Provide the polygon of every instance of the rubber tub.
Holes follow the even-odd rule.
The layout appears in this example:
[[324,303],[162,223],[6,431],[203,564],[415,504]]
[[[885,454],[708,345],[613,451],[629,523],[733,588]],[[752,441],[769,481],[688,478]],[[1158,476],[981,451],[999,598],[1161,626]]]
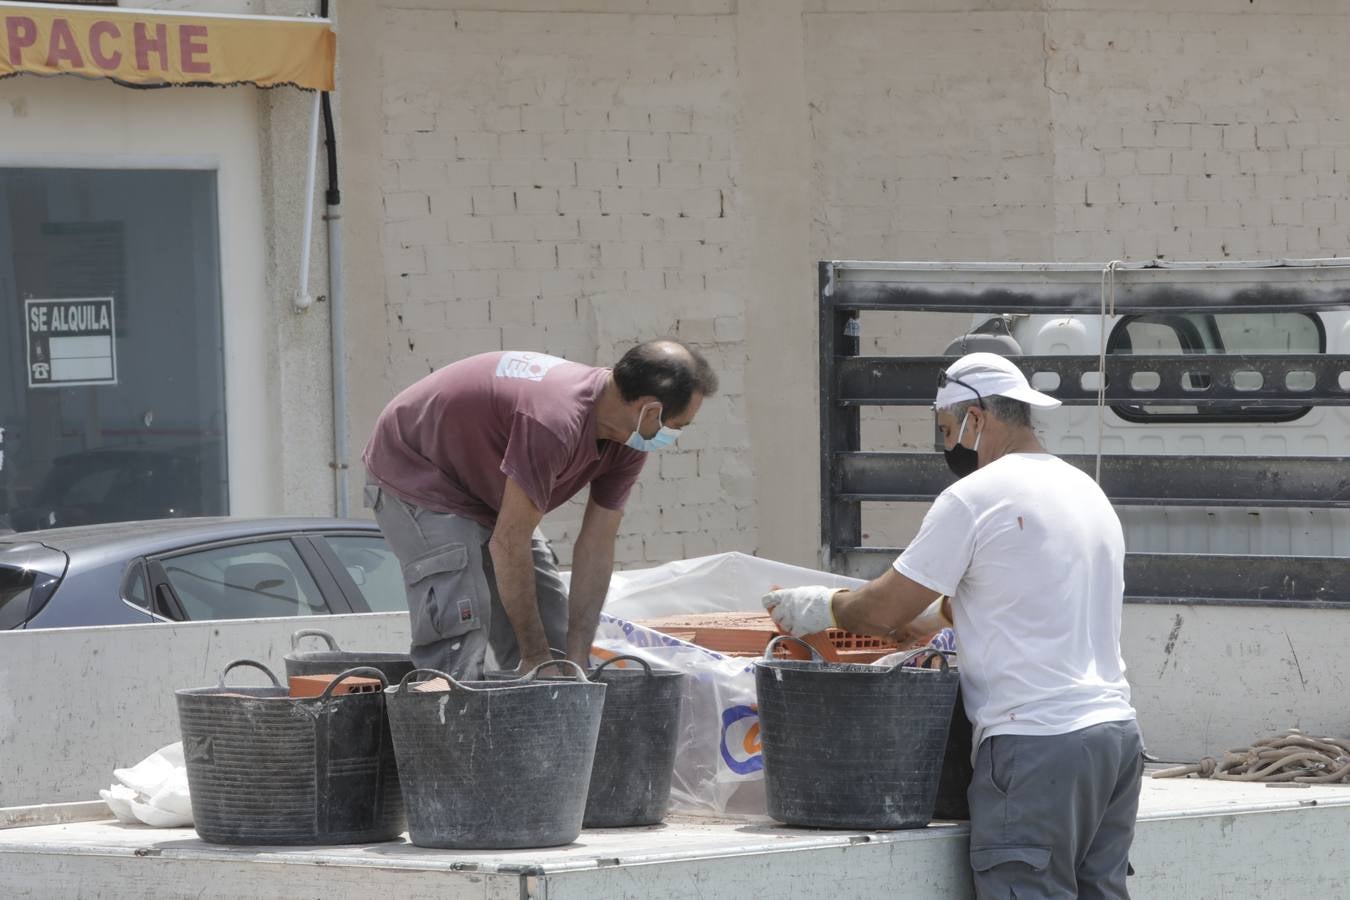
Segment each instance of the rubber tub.
[[[583,824],[587,829],[657,825],[665,816],[668,807],[679,731],[684,674],[675,670],[655,669],[641,657],[625,655],[613,658],[591,669],[587,678],[607,686]],[[498,682],[516,679],[515,672],[488,670],[484,680]],[[621,669],[608,667],[617,662],[635,663],[641,668]],[[550,682],[566,676],[538,676]]]
[[[581,830],[606,689],[606,685],[589,682],[581,668],[570,662],[558,661],[543,664],[520,679],[509,681],[460,682],[445,673],[419,668],[385,691],[408,817],[410,841],[417,846],[448,849],[507,849],[558,846],[573,842]],[[572,679],[536,679],[535,675],[547,665],[571,669]],[[445,690],[417,690],[413,684],[426,685],[435,679],[444,679]]]
[[[669,804],[672,777],[679,734],[684,675],[680,672],[652,667],[638,656],[621,656],[608,660],[591,670],[590,679],[606,686],[603,712],[583,822],[586,828],[627,827],[658,824],[664,817]],[[641,668],[610,668],[619,661],[637,663]]]
[[[380,670],[390,684],[396,683],[413,670],[414,665],[409,654],[388,651],[342,650],[333,636],[328,632],[318,629],[304,629],[294,633],[291,638],[292,652],[284,657],[287,676],[335,674],[355,667],[368,667]],[[299,642],[306,637],[318,637],[327,644],[328,650],[298,651]]]
[[959,678],[940,651],[923,649],[908,654],[901,661],[937,656],[940,668],[827,663],[812,649],[812,660],[772,659],[777,643],[796,638],[780,637],[771,642],[754,666],[769,816],[788,825],[825,828],[889,829],[925,827],[932,818]]
[[954,705],[934,811],[934,818],[950,820],[970,820],[967,794],[973,775],[972,757],[973,728],[965,712],[962,694],[959,690]]
[[[343,671],[318,697],[292,698],[266,665],[242,658],[227,665],[215,686],[176,691],[195,829],[204,841],[223,844],[321,845],[386,841],[398,838],[406,825],[383,692],[334,695],[333,690],[347,678],[359,675],[386,680],[380,670],[360,667]],[[264,671],[273,684],[268,687],[230,687],[225,684],[226,675],[244,665]]]

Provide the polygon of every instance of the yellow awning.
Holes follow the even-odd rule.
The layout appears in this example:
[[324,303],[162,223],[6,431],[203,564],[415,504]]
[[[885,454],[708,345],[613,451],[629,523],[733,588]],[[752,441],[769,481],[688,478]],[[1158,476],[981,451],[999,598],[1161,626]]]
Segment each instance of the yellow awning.
[[148,11],[0,2],[0,78],[23,73],[42,75],[70,74],[109,79],[133,85],[219,85],[250,84],[262,87],[290,86],[330,92],[334,87],[335,35],[328,20],[184,13],[168,14]]

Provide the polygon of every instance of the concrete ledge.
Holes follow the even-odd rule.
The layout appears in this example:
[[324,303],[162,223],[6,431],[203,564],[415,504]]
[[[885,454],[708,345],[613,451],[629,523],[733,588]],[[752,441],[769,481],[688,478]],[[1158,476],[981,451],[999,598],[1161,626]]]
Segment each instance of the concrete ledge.
[[104,800],[0,808],[0,830],[6,829],[88,822],[112,819],[113,815]]

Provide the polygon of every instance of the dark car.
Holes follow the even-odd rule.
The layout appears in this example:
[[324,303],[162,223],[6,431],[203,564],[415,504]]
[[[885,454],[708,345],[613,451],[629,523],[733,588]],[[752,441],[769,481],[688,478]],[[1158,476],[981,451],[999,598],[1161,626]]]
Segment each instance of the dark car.
[[0,535],[0,630],[267,617],[295,617],[407,610],[401,568],[374,523],[366,521],[311,518],[196,518],[114,523]]

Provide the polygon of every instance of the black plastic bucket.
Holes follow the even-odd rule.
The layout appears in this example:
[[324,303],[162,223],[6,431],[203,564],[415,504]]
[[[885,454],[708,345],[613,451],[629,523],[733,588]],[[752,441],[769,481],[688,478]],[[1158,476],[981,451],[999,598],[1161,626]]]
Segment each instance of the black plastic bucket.
[[[334,687],[354,674],[386,680],[378,669],[355,668],[342,672],[319,697],[291,698],[266,665],[242,658],[226,666],[215,687],[176,690],[176,694],[195,827],[202,840],[223,844],[336,844],[384,841],[398,838],[406,824],[383,693],[332,694]],[[226,674],[238,666],[251,666],[268,674],[272,687],[225,687]]]
[[[522,678],[511,681],[462,683],[438,671],[417,669],[385,692],[403,788],[411,842],[417,846],[450,849],[506,849],[556,846],[573,842],[581,830],[606,687],[586,680],[584,672],[572,662],[546,662]],[[449,690],[417,691],[408,684],[419,673],[446,680]],[[572,680],[534,680],[535,674],[547,665],[572,669]]]
[[[413,669],[414,665],[409,654],[386,651],[343,651],[331,634],[319,629],[304,629],[294,633],[291,638],[292,652],[284,657],[287,676],[335,674],[355,667],[366,667],[380,670],[390,684],[398,682]],[[326,642],[328,649],[320,651],[298,651],[299,642],[306,637],[317,637]]]
[[934,818],[950,820],[969,820],[968,790],[973,776],[972,756],[973,728],[965,712],[962,694],[959,690],[954,705],[934,811]]
[[827,663],[811,648],[812,660],[772,659],[777,643],[796,638],[776,637],[756,664],[756,682],[769,816],[785,824],[809,827],[887,829],[923,827],[931,822],[959,677],[939,651],[926,649],[908,654],[902,662],[928,653],[942,659],[940,669]]
[[[684,674],[677,671],[654,668],[637,656],[619,656],[603,663],[591,670],[590,679],[606,685],[604,706],[584,816],[585,828],[626,827],[658,824],[664,817],[669,803],[672,776],[679,734]],[[619,661],[638,662],[642,668],[622,669],[608,667]]]

